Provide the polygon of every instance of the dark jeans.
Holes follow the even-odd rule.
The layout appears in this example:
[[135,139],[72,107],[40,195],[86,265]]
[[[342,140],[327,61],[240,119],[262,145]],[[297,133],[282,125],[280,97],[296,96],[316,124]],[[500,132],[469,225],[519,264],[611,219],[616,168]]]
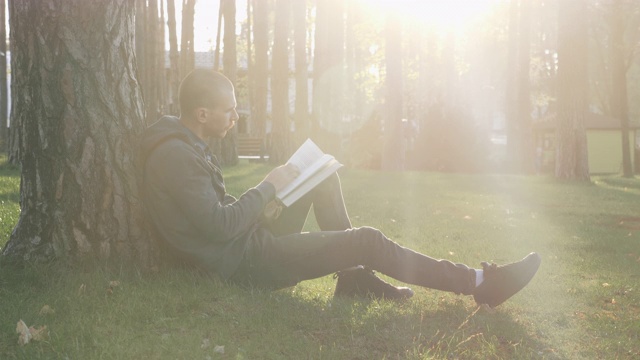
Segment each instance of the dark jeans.
[[[292,286],[301,281],[316,278],[358,265],[363,265],[403,282],[430,288],[458,293],[468,294],[472,291],[475,281],[475,271],[462,264],[455,264],[446,260],[437,260],[401,246],[389,239],[380,231],[370,227],[352,228],[344,203],[339,178],[335,174],[290,207],[283,210],[279,218],[274,222],[259,228],[238,271],[231,279],[236,282],[261,287],[275,289]],[[300,233],[312,205],[321,232]]]

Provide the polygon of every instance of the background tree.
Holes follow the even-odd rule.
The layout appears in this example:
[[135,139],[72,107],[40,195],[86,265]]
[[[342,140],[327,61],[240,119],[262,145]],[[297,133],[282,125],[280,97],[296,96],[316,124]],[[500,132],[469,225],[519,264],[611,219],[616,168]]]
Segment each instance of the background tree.
[[[224,44],[223,61],[223,72],[235,85],[237,82],[237,62],[236,39],[236,34],[235,30],[236,24],[236,5],[235,0],[220,0],[224,7],[223,17],[224,19],[224,36],[223,40]],[[221,142],[221,152],[223,164],[234,165],[238,163],[238,156],[236,148],[236,140],[238,132],[237,126],[234,127]]]
[[291,154],[291,144],[289,110],[289,103],[288,82],[289,78],[288,59],[288,45],[289,21],[291,14],[291,7],[290,0],[276,0],[275,12],[275,20],[274,39],[272,57],[272,79],[271,83],[272,105],[272,123],[273,123],[269,161],[275,164],[284,163]]
[[167,0],[167,15],[168,19],[167,22],[169,37],[170,66],[169,85],[169,89],[170,97],[169,101],[170,105],[169,110],[169,114],[178,115],[179,103],[179,85],[181,80],[179,68],[180,68],[179,61],[179,56],[177,40],[175,4],[175,0]]
[[7,77],[7,54],[6,33],[5,26],[6,22],[5,11],[6,4],[4,0],[0,0],[0,78],[0,151],[8,151],[8,99],[7,92],[8,94]]
[[629,128],[628,105],[627,82],[626,75],[630,65],[626,63],[624,38],[625,28],[627,23],[624,10],[628,10],[623,0],[612,0],[609,21],[610,32],[611,84],[611,93],[610,102],[611,112],[614,118],[619,119],[621,127],[622,144],[623,172],[623,177],[633,177],[633,172],[631,158],[631,150],[629,138]]
[[250,82],[253,86],[254,102],[252,106],[252,135],[260,137],[266,137],[268,86],[268,73],[269,25],[268,17],[270,0],[256,0],[253,4],[253,29],[255,60],[252,70],[252,78]]
[[387,15],[386,38],[385,48],[386,70],[385,125],[385,132],[384,147],[381,166],[382,170],[391,171],[403,170],[406,152],[402,135],[403,103],[402,95],[403,83],[402,73],[401,22],[396,12],[391,12]]
[[180,72],[182,77],[186,76],[190,71],[194,69],[195,65],[194,31],[194,21],[196,0],[183,0],[182,5],[182,30],[181,35],[180,68]]
[[154,252],[142,227],[143,219],[135,173],[136,142],[144,128],[142,99],[136,78],[134,48],[134,1],[88,1],[80,0],[54,1],[26,0],[12,3],[11,12],[12,73],[13,103],[12,119],[20,146],[21,182],[20,218],[2,255],[26,261],[44,261],[56,257],[121,257],[134,259],[141,264],[149,264]]
[[292,13],[294,32],[295,75],[295,105],[294,118],[296,138],[300,141],[310,137],[309,107],[308,96],[309,93],[308,88],[307,36],[307,10],[306,1],[292,1]]
[[[555,176],[560,179],[577,180],[590,180],[587,153],[587,143],[584,120],[587,112],[588,104],[588,55],[587,36],[588,32],[586,12],[588,7],[584,1],[576,0],[558,2],[558,102],[556,143],[556,155]],[[576,16],[576,14],[583,14],[583,16]]]

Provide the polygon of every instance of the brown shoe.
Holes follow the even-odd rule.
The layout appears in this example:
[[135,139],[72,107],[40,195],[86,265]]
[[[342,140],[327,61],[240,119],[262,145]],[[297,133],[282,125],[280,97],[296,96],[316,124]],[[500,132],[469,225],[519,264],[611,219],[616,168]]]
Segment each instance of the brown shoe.
[[501,304],[526,286],[536,273],[541,263],[541,256],[534,252],[517,262],[499,266],[485,262],[482,263],[484,280],[473,292],[474,299],[479,304],[486,304],[492,308]]
[[333,278],[338,278],[334,294],[337,297],[367,297],[373,299],[402,300],[412,297],[414,293],[409,287],[397,287],[388,283],[376,276],[374,271],[361,266],[356,267],[341,271],[335,274]]

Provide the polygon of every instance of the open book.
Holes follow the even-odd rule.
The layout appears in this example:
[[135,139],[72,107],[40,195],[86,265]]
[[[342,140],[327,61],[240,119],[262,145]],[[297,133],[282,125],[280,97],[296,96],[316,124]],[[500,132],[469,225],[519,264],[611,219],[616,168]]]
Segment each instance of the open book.
[[301,173],[292,182],[278,192],[276,196],[282,204],[288,207],[339,169],[343,165],[332,156],[323,152],[312,140],[308,139],[296,150],[286,164],[292,164],[298,168]]

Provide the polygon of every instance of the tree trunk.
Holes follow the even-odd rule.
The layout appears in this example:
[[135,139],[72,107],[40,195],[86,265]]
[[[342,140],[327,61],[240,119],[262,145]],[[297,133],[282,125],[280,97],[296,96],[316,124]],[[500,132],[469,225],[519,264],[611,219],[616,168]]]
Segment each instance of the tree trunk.
[[183,77],[193,70],[195,66],[194,41],[194,12],[196,0],[183,0],[182,11],[182,32],[181,34],[182,38],[181,42],[180,63],[181,63],[180,72]]
[[5,0],[0,0],[0,78],[0,152],[8,151],[8,98],[7,94],[8,90],[7,81],[7,60],[6,33]]
[[307,28],[306,15],[307,10],[305,1],[294,1],[292,3],[292,15],[294,28],[295,77],[295,106],[294,117],[296,138],[302,141],[310,136],[309,110],[308,95],[308,81],[306,36]]
[[614,0],[611,5],[610,28],[611,44],[610,42],[611,56],[611,65],[612,87],[610,105],[612,114],[614,118],[619,119],[621,125],[623,169],[623,176],[628,178],[633,177],[633,173],[630,152],[628,107],[626,69],[624,54],[624,30],[626,24],[623,1],[619,0]]
[[177,40],[175,5],[175,0],[167,0],[168,32],[169,30],[170,61],[170,76],[169,74],[170,82],[170,106],[169,110],[170,114],[177,115],[179,114],[179,85],[181,80],[179,68],[179,58]]
[[386,67],[386,112],[384,142],[381,169],[385,171],[400,171],[404,169],[405,155],[405,149],[402,137],[403,100],[402,96],[403,92],[402,65],[402,49],[401,22],[396,13],[387,13],[385,53]]
[[272,79],[271,83],[272,111],[273,130],[272,131],[270,155],[269,161],[274,164],[279,164],[284,163],[291,154],[290,123],[289,117],[288,90],[288,43],[289,21],[291,10],[290,0],[276,0],[276,17],[274,33],[274,40],[272,52]]
[[555,176],[560,179],[588,181],[590,178],[589,173],[586,135],[584,121],[587,112],[588,102],[588,43],[587,39],[588,31],[586,15],[587,11],[586,1],[578,0],[559,1],[558,22],[558,98],[556,160]]
[[15,92],[12,116],[20,146],[21,180],[20,218],[3,252],[4,256],[31,262],[44,261],[54,258],[126,258],[147,266],[155,256],[150,240],[143,228],[144,219],[135,173],[136,145],[144,127],[142,98],[136,81],[134,46],[134,2],[122,0],[104,1],[65,0],[26,0],[13,3],[11,15],[12,71],[12,86]]
[[218,17],[216,36],[215,48],[214,55],[214,70],[219,72],[219,67],[220,47],[221,43],[220,41],[222,30],[223,16],[225,5],[226,0],[220,0],[219,6]]
[[510,0],[509,9],[508,36],[507,65],[506,67],[505,106],[507,141],[507,164],[509,171],[515,171],[519,168],[518,165],[521,161],[520,156],[520,147],[518,143],[520,139],[520,122],[518,118],[517,71],[518,37],[518,0]]
[[531,95],[530,74],[531,52],[530,26],[531,20],[531,4],[529,0],[520,1],[518,26],[519,30],[517,80],[517,92],[516,96],[517,100],[518,129],[518,154],[519,162],[515,167],[521,172],[532,174],[534,171],[534,161],[535,151],[533,147],[533,141],[531,111]]
[[[235,31],[236,23],[235,19],[236,15],[236,5],[235,0],[222,0],[221,3],[224,4],[224,35],[223,40],[224,44],[223,61],[223,72],[230,80],[234,85],[237,81],[237,62],[236,39],[236,33]],[[234,165],[238,163],[238,155],[236,146],[236,142],[238,130],[237,126],[233,127],[221,142],[221,148],[222,162],[227,165]]]
[[255,102],[253,107],[255,111],[252,115],[252,135],[264,138],[266,135],[267,113],[268,75],[268,28],[269,2],[262,0],[258,0],[254,2],[253,11],[254,26],[253,31],[254,39],[255,59],[253,71],[254,98]]
[[157,67],[158,63],[157,59],[158,53],[157,41],[158,31],[158,0],[147,0],[148,2],[146,21],[148,32],[145,37],[146,47],[146,54],[145,58],[144,69],[147,73],[145,78],[146,82],[144,85],[144,97],[147,119],[147,123],[154,123],[159,117],[158,105],[159,91],[158,71]]

